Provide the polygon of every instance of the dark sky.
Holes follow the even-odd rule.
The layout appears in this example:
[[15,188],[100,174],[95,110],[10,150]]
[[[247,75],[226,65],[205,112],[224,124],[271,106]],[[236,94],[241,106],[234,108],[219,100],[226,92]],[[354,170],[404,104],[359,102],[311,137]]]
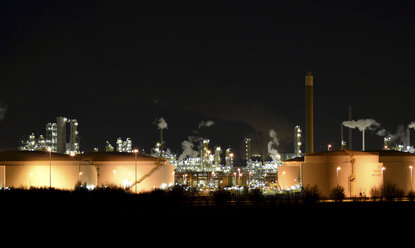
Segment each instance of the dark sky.
[[[153,122],[163,116],[169,125],[164,135],[168,147],[177,153],[181,152],[180,143],[191,135],[201,121],[213,120],[216,125],[200,130],[199,135],[210,139],[213,145],[230,146],[242,157],[243,138],[253,137],[253,149],[258,152],[266,151],[268,129],[274,129],[280,139],[280,152],[292,152],[294,125],[304,126],[304,76],[309,69],[314,73],[315,119],[315,151],[324,150],[331,141],[339,146],[341,122],[348,119],[348,105],[352,106],[354,119],[373,118],[387,130],[394,132],[399,125],[406,125],[415,120],[414,107],[415,85],[415,3],[410,1],[190,1],[182,4],[177,1],[12,1],[0,1],[0,104],[8,108],[0,125],[0,148],[17,147],[20,138],[33,132],[37,135],[44,134],[46,122],[55,122],[58,115],[78,119],[82,150],[89,151],[94,147],[103,148],[107,139],[114,145],[117,137],[131,137],[135,146],[149,150],[160,136]],[[367,149],[381,149],[383,138],[367,131]],[[361,149],[360,131],[354,130],[354,149]]]

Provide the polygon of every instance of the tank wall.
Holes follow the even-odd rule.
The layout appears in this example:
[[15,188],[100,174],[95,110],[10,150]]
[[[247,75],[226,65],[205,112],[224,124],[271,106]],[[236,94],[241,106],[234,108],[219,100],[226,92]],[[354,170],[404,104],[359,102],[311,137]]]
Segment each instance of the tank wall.
[[[105,161],[103,162],[94,162],[94,165],[99,168],[99,174],[98,185],[115,185],[123,187],[127,187],[133,184],[135,181],[140,179],[158,165],[157,161],[146,162],[140,161],[137,164],[137,178],[135,178],[135,161]],[[154,173],[139,184],[137,186],[137,192],[149,191],[155,188],[158,188],[164,185],[168,186],[174,183],[174,168],[166,161],[163,166]],[[135,190],[134,186],[131,190]]]
[[5,167],[6,176],[0,177],[2,186],[6,180],[5,185],[8,187],[22,187],[26,188],[31,187],[50,187],[50,177],[51,179],[51,186],[55,188],[72,190],[77,183],[79,181],[94,185],[95,182],[94,177],[94,172],[95,170],[88,165],[82,165],[81,169],[85,171],[80,176],[79,163],[72,161],[52,161],[51,166],[50,165],[50,161],[22,161],[18,162],[9,162]]
[[377,163],[373,162],[364,158],[360,158],[355,160],[356,175],[355,183],[354,181],[352,196],[366,196],[371,197],[370,190],[373,188],[379,188],[382,184],[382,170],[383,164],[378,162]]
[[[312,186],[317,185],[323,197],[329,197],[331,190],[338,185],[342,186],[344,188],[346,197],[350,195],[349,179],[348,179],[351,173],[351,163],[337,163],[321,161],[320,163],[307,163],[303,165],[303,184],[304,186],[308,185]],[[341,170],[336,170],[339,166]]]
[[[367,154],[369,155],[337,156],[310,156],[312,159],[306,159],[303,168],[303,186],[310,185],[310,186],[317,185],[323,197],[329,197],[332,189],[338,185],[343,187],[346,197],[363,195],[370,196],[370,189],[374,187],[379,187],[382,183],[381,169],[383,164],[379,163],[377,155]],[[351,181],[350,179],[353,178],[353,170],[355,179]]]
[[278,180],[280,187],[284,189],[288,189],[293,186],[297,185],[300,183],[298,179],[299,178],[301,163],[303,162],[296,162],[284,163],[283,161],[283,165],[279,167],[278,172]]
[[[384,182],[385,184],[389,183],[394,184],[400,189],[404,190],[406,193],[410,191],[411,191],[411,170],[409,167],[413,163],[403,162],[385,162],[384,165],[385,169],[383,173],[384,175]],[[415,166],[411,169],[415,170]],[[412,181],[412,188],[414,186]],[[415,172],[415,171],[413,171],[412,174]]]

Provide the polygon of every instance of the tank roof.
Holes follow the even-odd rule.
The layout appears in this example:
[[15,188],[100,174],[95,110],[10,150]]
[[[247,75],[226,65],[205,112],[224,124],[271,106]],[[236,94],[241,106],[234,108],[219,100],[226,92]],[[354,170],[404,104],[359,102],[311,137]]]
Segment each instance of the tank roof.
[[282,162],[300,162],[304,161],[304,156],[300,156],[302,157],[297,157],[285,160]]
[[340,156],[353,155],[351,156],[358,155],[375,155],[379,154],[377,152],[367,151],[356,151],[350,150],[344,149],[346,150],[340,150],[326,151],[318,152],[310,154],[306,154],[306,156]]
[[415,156],[415,154],[408,152],[399,151],[393,150],[374,150],[369,152],[375,152],[379,154],[379,156]]
[[[101,161],[134,161],[135,159],[135,154],[133,153],[117,152],[89,152],[87,153],[79,155],[84,159],[82,160]],[[160,158],[153,157],[151,156],[138,153],[137,156],[137,160],[140,161],[158,161]],[[166,160],[162,158],[161,159],[162,160]]]
[[[78,154],[73,157],[69,155],[56,153],[51,153],[43,151],[0,151],[0,161],[32,161],[49,160],[50,158],[55,161],[58,160],[76,160],[93,161],[135,161],[135,153],[106,152],[90,152],[83,154]],[[137,156],[137,161],[156,161],[160,159],[154,157],[138,153]]]

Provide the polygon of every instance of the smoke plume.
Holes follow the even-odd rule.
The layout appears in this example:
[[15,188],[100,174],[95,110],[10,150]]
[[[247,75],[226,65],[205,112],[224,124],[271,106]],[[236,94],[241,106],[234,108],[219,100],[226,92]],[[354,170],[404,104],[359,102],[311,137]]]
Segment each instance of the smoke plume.
[[212,120],[207,120],[209,121],[203,121],[200,123],[199,123],[198,127],[199,129],[203,127],[209,127],[215,124],[214,123]]
[[181,161],[189,157],[193,158],[198,156],[199,154],[199,152],[193,149],[194,146],[193,141],[193,137],[189,136],[188,139],[189,140],[184,140],[182,143],[182,149],[183,151],[178,158],[179,161]]
[[343,124],[346,127],[353,128],[357,128],[361,131],[366,130],[364,129],[374,130],[379,127],[380,127],[380,124],[374,120],[372,119],[360,119],[356,121],[354,120],[348,121],[344,121]]
[[274,162],[277,162],[277,155],[279,155],[278,150],[273,146],[277,146],[279,145],[279,141],[277,137],[277,133],[272,129],[270,129],[269,132],[269,136],[271,139],[268,143],[268,153],[269,153],[271,157]]
[[[376,132],[377,135],[379,136],[386,137],[390,137],[391,139],[390,141],[393,143],[397,143],[401,142],[405,144],[408,140],[407,139],[405,126],[403,125],[399,125],[396,130],[395,133],[392,133],[384,129],[382,129]],[[409,125],[408,127],[410,127]]]
[[157,122],[158,129],[167,129],[168,126],[166,121],[165,121],[163,117],[161,117]]

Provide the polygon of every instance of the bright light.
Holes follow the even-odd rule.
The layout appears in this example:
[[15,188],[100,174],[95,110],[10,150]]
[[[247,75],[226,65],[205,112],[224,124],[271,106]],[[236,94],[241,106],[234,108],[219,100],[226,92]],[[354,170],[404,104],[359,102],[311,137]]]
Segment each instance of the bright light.
[[124,187],[128,187],[131,186],[131,182],[127,179],[124,179],[122,184],[123,184]]

